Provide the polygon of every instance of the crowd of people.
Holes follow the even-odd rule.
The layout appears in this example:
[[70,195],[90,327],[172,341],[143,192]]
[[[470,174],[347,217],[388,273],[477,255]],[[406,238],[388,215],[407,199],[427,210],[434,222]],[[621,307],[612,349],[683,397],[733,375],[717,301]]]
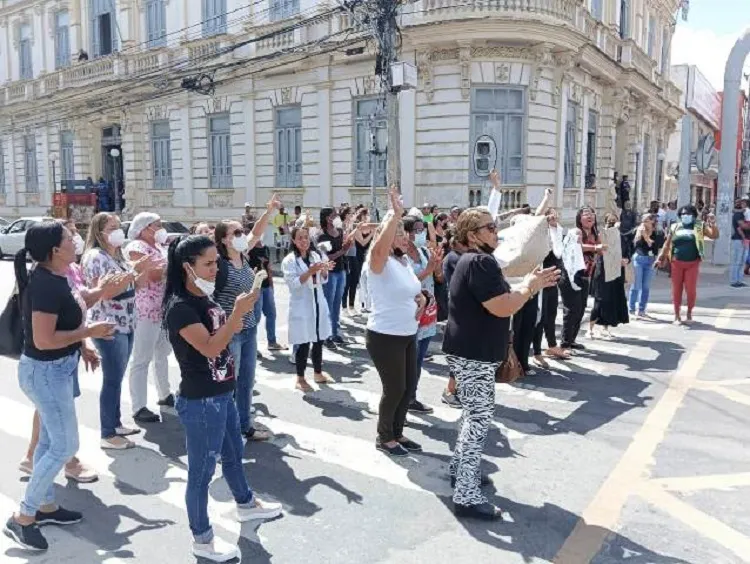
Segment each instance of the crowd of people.
[[[83,515],[55,503],[53,481],[61,469],[72,480],[91,483],[98,476],[78,457],[78,427],[74,399],[79,395],[78,366],[103,372],[99,409],[102,449],[128,450],[141,429],[124,426],[120,403],[121,389],[127,372],[134,421],[143,425],[159,425],[160,415],[149,409],[148,374],[152,369],[159,407],[176,409],[185,431],[188,466],[186,504],[195,555],[222,562],[238,555],[238,549],[214,536],[207,510],[209,485],[219,459],[241,521],[278,517],[282,505],[261,500],[251,490],[242,465],[243,440],[265,441],[272,435],[254,424],[252,402],[258,351],[258,326],[263,315],[269,351],[288,350],[277,339],[272,254],[262,237],[270,225],[290,299],[286,314],[296,389],[305,394],[315,392],[305,375],[311,359],[314,385],[327,385],[334,381],[323,369],[324,349],[345,350],[349,342],[341,323],[341,313],[366,316],[365,344],[382,384],[374,447],[390,456],[407,456],[423,449],[404,433],[407,412],[432,413],[419,393],[420,373],[441,327],[449,374],[441,402],[463,411],[450,470],[455,514],[463,518],[497,519],[501,513],[481,492],[488,479],[479,472],[483,447],[494,412],[495,384],[501,369],[514,355],[526,376],[548,366],[548,357],[565,361],[585,346],[579,339],[589,297],[593,298],[586,339],[613,338],[610,329],[635,318],[648,320],[649,291],[655,268],[670,269],[675,323],[691,322],[705,239],[719,236],[713,215],[704,218],[695,207],[653,204],[638,220],[629,204],[599,220],[595,209],[582,207],[566,230],[552,205],[550,190],[535,211],[528,206],[500,214],[488,207],[454,208],[442,214],[434,205],[406,210],[397,189],[389,191],[390,209],[381,222],[373,222],[365,206],[324,207],[317,219],[297,206],[290,216],[275,195],[257,219],[249,205],[240,219],[193,225],[190,235],[170,241],[157,213],[138,213],[125,234],[116,215],[102,211],[92,219],[85,242],[72,222],[48,222],[31,227],[14,264],[23,320],[24,346],[18,369],[19,386],[35,406],[31,443],[19,469],[31,477],[19,509],[6,523],[4,533],[29,550],[48,549],[39,525],[78,523]],[[515,279],[506,277],[497,254],[507,222],[519,229],[533,216],[546,227],[548,253],[531,271]],[[744,265],[750,233],[747,203],[738,201],[733,219],[732,256]],[[171,389],[167,358],[173,352],[180,368],[179,389]],[[556,323],[559,304],[564,312],[559,336]],[[494,170],[489,179],[499,192],[499,176]],[[686,318],[682,316],[683,293],[687,294]]]

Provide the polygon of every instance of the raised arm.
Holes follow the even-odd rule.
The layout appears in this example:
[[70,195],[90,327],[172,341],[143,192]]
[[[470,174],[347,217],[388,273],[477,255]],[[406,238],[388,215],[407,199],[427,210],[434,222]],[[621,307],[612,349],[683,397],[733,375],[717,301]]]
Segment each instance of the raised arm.
[[272,198],[267,204],[266,209],[264,212],[255,224],[248,238],[248,247],[249,249],[253,248],[259,239],[261,239],[272,216],[281,206],[281,202],[277,194],[273,194]]
[[391,186],[389,193],[389,197],[393,211],[387,220],[384,227],[377,236],[372,246],[370,258],[370,268],[376,274],[382,273],[388,258],[398,227],[401,223],[403,211],[403,205],[401,197],[395,186]]

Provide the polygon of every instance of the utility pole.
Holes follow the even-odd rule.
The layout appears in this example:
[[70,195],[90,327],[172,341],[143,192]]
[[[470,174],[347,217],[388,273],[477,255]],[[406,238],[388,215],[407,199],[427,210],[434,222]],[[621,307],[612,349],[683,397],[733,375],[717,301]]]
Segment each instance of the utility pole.
[[400,188],[401,173],[400,162],[399,97],[394,84],[393,65],[398,59],[397,49],[398,37],[397,10],[399,5],[397,0],[378,0],[377,25],[379,48],[376,72],[379,70],[386,92],[387,154],[387,186],[396,185]]
[[[742,147],[740,172],[741,174],[740,182],[741,190],[740,196],[747,197],[750,195],[750,80],[748,83],[748,91],[745,99],[744,108],[743,140]],[[746,74],[743,76],[746,80],[750,79],[750,75]]]

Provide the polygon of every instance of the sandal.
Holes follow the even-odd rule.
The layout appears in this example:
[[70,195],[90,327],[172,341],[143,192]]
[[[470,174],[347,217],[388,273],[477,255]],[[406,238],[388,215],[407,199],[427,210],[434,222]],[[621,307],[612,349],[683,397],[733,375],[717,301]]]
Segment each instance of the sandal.
[[335,383],[335,380],[331,376],[326,373],[320,373],[314,375],[314,382],[318,384],[323,384],[323,385]]
[[570,352],[560,347],[553,347],[546,350],[545,353],[549,357],[562,360],[568,360],[571,356]]
[[533,359],[535,364],[541,368],[548,370],[550,367],[549,363],[546,361],[542,355],[535,355]]
[[80,483],[91,483],[98,480],[98,476],[95,471],[78,461],[76,464],[70,466],[66,465],[65,468],[65,477],[70,480]]
[[314,389],[306,380],[302,379],[303,380],[298,380],[295,385],[295,389],[300,391],[304,393],[309,393],[314,392]]

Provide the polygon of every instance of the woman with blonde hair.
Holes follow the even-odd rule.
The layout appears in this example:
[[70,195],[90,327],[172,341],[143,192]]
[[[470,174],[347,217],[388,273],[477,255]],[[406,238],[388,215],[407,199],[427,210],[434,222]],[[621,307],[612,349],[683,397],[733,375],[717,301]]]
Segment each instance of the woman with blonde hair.
[[[135,446],[127,437],[139,433],[141,430],[124,427],[121,421],[120,399],[123,378],[132,351],[135,307],[135,286],[155,265],[150,258],[142,259],[132,267],[124,260],[121,249],[125,241],[125,235],[118,217],[106,211],[95,215],[90,224],[85,251],[81,262],[84,278],[88,287],[97,287],[103,277],[116,276],[124,280],[124,291],[110,299],[101,300],[90,307],[87,314],[89,323],[106,322],[114,324],[115,331],[111,339],[92,339],[100,355],[103,378],[100,400],[101,448],[123,450]],[[154,418],[147,418],[140,422],[153,422]]]
[[485,208],[470,208],[459,216],[456,226],[456,240],[467,249],[458,261],[450,285],[449,311],[443,345],[449,368],[457,381],[457,394],[463,410],[460,429],[450,467],[451,478],[454,489],[453,502],[456,515],[490,520],[500,518],[500,509],[489,503],[481,491],[480,461],[486,438],[494,413],[495,397],[495,373],[508,354],[510,318],[540,291],[557,283],[560,272],[556,268],[536,269],[524,278],[519,286],[513,289],[505,279],[493,253],[498,244],[497,227],[495,220]]

